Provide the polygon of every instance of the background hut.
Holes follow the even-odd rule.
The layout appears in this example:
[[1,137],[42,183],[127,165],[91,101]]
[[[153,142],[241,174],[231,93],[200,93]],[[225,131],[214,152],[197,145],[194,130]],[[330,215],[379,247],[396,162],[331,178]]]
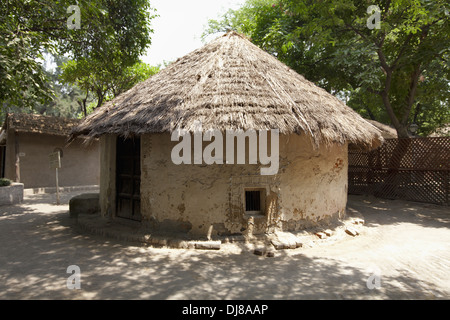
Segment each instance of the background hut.
[[24,188],[38,188],[55,187],[55,170],[50,168],[49,161],[49,154],[60,150],[62,167],[59,171],[59,183],[60,187],[84,186],[98,186],[100,181],[99,145],[98,141],[94,141],[88,146],[83,145],[83,139],[77,139],[70,146],[66,146],[67,138],[73,128],[79,124],[79,120],[33,114],[19,114],[9,113],[6,118],[0,133],[0,159],[1,177],[5,177],[17,182],[24,183]]
[[[88,117],[72,132],[72,136],[101,137],[101,184],[100,205],[104,216],[135,219],[158,231],[182,231],[194,234],[231,234],[244,232],[251,223],[256,233],[284,230],[297,230],[344,215],[347,198],[347,186],[348,144],[354,144],[360,148],[371,149],[379,146],[383,139],[378,130],[335,97],[310,82],[236,32],[230,32],[205,46],[179,59],[156,75],[141,83],[100,108]],[[171,133],[178,128],[194,131],[199,120],[204,130],[212,129],[227,130],[261,130],[280,129],[280,168],[278,174],[271,176],[260,176],[260,165],[175,165],[171,159],[171,151],[178,142],[171,142]],[[248,210],[246,198],[259,192],[260,202],[259,210]]]

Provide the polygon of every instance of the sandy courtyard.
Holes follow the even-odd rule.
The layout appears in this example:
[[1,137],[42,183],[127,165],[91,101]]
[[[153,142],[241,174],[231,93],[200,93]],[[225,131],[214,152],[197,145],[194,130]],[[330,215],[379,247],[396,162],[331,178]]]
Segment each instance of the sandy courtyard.
[[[264,257],[253,254],[253,246],[243,244],[223,244],[220,251],[154,248],[135,246],[123,242],[79,232],[70,226],[74,223],[68,215],[68,200],[78,193],[64,193],[62,197],[63,206],[55,206],[55,195],[40,195],[26,196],[23,204],[0,208],[0,299],[236,299],[416,299],[450,299],[450,211],[447,207],[400,201],[383,200],[358,196],[349,196],[348,214],[363,214],[366,224],[357,227],[361,235],[354,237],[342,234],[323,239],[314,239],[301,248],[276,251],[275,257]],[[68,290],[66,283],[68,277],[67,268],[75,264],[81,269],[80,290]]]

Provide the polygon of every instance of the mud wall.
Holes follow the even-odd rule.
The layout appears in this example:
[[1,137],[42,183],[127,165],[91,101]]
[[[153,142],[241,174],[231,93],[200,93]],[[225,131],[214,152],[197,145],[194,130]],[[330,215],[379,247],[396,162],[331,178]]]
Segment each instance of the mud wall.
[[105,217],[115,217],[116,182],[116,145],[117,137],[114,135],[105,135],[100,138],[100,160],[101,164],[100,173],[100,206],[101,214]]
[[[249,225],[255,233],[259,233],[280,230],[297,230],[315,225],[321,222],[327,222],[344,214],[347,198],[347,170],[348,166],[347,145],[339,145],[323,146],[314,150],[308,137],[304,135],[280,135],[280,168],[278,174],[273,176],[260,176],[260,165],[226,165],[187,164],[175,165],[171,159],[171,151],[178,142],[170,142],[170,134],[152,134],[141,137],[141,212],[145,223],[160,231],[180,231],[197,235],[218,234],[222,235],[248,232]],[[248,188],[261,190],[264,195],[264,214],[248,215],[245,211],[245,192]],[[105,208],[108,197],[109,191],[102,190],[102,204]],[[112,184],[105,182],[110,188]]]
[[16,180],[16,165],[17,155],[19,155],[19,166],[20,182],[24,184],[25,189],[30,188],[56,187],[55,169],[51,169],[49,163],[49,154],[54,152],[56,148],[62,149],[61,166],[58,173],[59,177],[59,186],[64,187],[90,185],[98,185],[100,179],[99,142],[95,141],[88,145],[84,145],[81,139],[74,140],[70,145],[66,146],[67,138],[63,136],[54,136],[45,134],[29,133],[16,133],[9,129],[7,141],[5,163],[5,177],[15,181]]

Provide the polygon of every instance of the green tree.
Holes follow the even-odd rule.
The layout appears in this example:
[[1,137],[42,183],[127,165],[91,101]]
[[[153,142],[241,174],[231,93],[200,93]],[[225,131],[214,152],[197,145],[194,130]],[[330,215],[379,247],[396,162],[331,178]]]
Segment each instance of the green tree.
[[105,66],[103,62],[95,60],[89,60],[81,58],[78,61],[72,60],[67,61],[63,66],[63,71],[61,75],[61,80],[65,83],[75,85],[81,89],[85,93],[85,97],[79,100],[82,111],[85,117],[89,113],[88,108],[89,103],[88,99],[91,94],[95,97],[96,102],[95,107],[89,109],[94,109],[100,106],[103,102],[111,99],[126,91],[138,83],[145,80],[159,71],[159,67],[155,67],[139,61],[129,67],[125,67],[118,65],[115,69],[113,64]]
[[[60,79],[63,64],[69,59],[67,57],[56,55],[52,55],[44,51],[43,54],[45,59],[45,63],[39,66],[47,79],[44,85],[55,93],[50,101],[42,102],[38,100],[31,100],[26,106],[13,104],[9,102],[3,102],[3,106],[0,109],[0,122],[3,122],[7,113],[36,113],[44,115],[48,115],[69,118],[73,118],[78,115],[80,108],[78,102],[81,98],[82,94],[79,88],[75,86],[66,83],[62,83]],[[29,97],[29,91],[25,88],[23,91],[23,97]]]
[[[211,20],[205,34],[234,29],[249,36],[253,42],[278,58],[294,69],[330,92],[343,94],[349,97],[347,103],[363,114],[384,122],[390,122],[397,130],[399,137],[408,137],[408,126],[413,120],[420,121],[422,133],[427,133],[435,127],[449,121],[449,61],[450,47],[449,3],[444,0],[387,0],[383,1],[337,0],[249,0],[241,9],[228,11],[219,21]],[[367,10],[372,4],[379,8],[380,28],[369,28],[374,13]]]
[[145,80],[154,75],[160,71],[160,66],[153,66],[140,61],[124,70],[124,72],[116,77],[114,79],[111,86],[111,97],[115,97],[124,92],[132,88],[136,84]]
[[[53,87],[48,85],[48,75],[42,67],[43,55],[44,50],[61,55],[68,54],[71,59],[78,61],[89,61],[105,68],[127,68],[138,62],[139,58],[152,41],[150,36],[153,31],[150,27],[150,22],[154,17],[152,9],[147,0],[76,0],[80,13],[80,29],[68,29],[68,21],[73,13],[67,10],[75,2],[70,0],[63,0],[59,1],[49,0],[32,1],[22,0],[4,0],[0,13],[0,107],[6,104],[27,109],[32,107],[36,101],[44,104],[54,99]],[[100,67],[95,69],[103,71]]]
[[50,66],[45,68],[48,79],[48,85],[50,85],[56,96],[49,102],[44,104],[36,102],[32,110],[43,115],[49,115],[75,119],[80,111],[80,106],[78,102],[83,98],[83,94],[79,88],[75,85],[61,82],[62,69],[63,65],[68,61],[68,58],[64,56],[46,54],[46,63]]

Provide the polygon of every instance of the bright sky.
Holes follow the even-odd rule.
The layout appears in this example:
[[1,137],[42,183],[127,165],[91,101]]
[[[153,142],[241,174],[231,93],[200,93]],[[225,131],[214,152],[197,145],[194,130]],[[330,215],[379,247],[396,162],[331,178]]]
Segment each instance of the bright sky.
[[204,45],[201,40],[201,36],[207,25],[208,19],[216,19],[229,9],[238,9],[246,0],[150,0],[151,6],[157,9],[158,17],[152,20],[152,27],[154,31],[152,35],[152,43],[146,56],[142,57],[143,61],[152,65],[162,64],[165,61],[169,62],[174,61],[179,58]]

